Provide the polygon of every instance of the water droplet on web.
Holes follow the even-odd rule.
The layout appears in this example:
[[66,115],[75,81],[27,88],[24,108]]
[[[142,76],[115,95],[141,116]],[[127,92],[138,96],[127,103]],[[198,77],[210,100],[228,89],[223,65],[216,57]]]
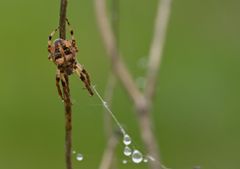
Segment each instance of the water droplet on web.
[[149,156],[146,157],[152,161],[155,161],[155,158],[149,155]]
[[106,101],[103,101],[103,105],[104,107],[108,107],[108,105]]
[[78,161],[82,161],[83,159],[83,155],[79,153],[78,153],[76,157],[76,158]]
[[123,138],[123,142],[126,146],[127,145],[131,144],[131,139],[129,135],[127,134],[125,134]]
[[128,161],[127,160],[123,160],[122,162],[123,164],[127,164]]
[[144,163],[147,163],[148,161],[147,157],[146,159],[145,157],[143,160]]
[[74,154],[76,154],[76,151],[74,150],[71,152]]
[[132,151],[130,147],[126,146],[125,145],[124,151],[124,155],[129,156],[132,154]]
[[132,154],[132,160],[134,163],[138,163],[142,162],[143,158],[143,156],[141,152],[137,150],[134,150]]

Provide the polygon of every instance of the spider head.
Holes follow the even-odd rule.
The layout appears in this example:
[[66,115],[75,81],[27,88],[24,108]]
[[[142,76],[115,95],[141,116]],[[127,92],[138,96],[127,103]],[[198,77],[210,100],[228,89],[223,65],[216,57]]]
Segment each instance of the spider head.
[[72,53],[71,51],[72,45],[71,47],[71,42],[67,40],[59,39],[57,39],[54,41],[55,53],[57,55],[61,54],[60,49],[61,47],[64,51],[64,54],[67,55],[71,54]]

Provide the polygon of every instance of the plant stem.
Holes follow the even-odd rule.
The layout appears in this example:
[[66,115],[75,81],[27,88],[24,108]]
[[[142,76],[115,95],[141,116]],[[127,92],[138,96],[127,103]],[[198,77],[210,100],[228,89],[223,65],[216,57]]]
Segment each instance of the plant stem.
[[65,150],[66,148],[65,152],[66,164],[67,169],[72,169],[71,152],[72,152],[71,148],[72,150],[72,123],[71,125],[72,117],[72,110],[71,103],[69,95],[64,102],[65,110],[65,121],[66,119],[65,123],[66,127],[65,125]]
[[[65,116],[65,150],[66,168],[68,169],[72,169],[71,151],[72,147],[72,126],[71,122],[72,120],[72,106],[70,97],[70,93],[66,92],[64,92],[64,98]],[[67,0],[61,0],[60,5],[60,9],[59,28],[59,35],[61,39],[65,39],[66,37],[66,18],[67,4]],[[66,79],[67,81],[69,80],[67,79]],[[67,85],[69,85],[68,83]],[[69,86],[68,87],[69,89]]]
[[59,33],[60,38],[65,39],[66,37],[66,18],[67,4],[67,0],[61,0],[60,7],[60,11],[59,26],[59,32],[60,34]]

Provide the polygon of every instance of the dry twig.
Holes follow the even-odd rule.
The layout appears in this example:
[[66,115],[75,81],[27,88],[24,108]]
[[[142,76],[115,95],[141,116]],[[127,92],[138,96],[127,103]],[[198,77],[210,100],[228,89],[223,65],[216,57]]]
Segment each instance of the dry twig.
[[[65,116],[65,150],[66,168],[68,169],[72,169],[71,151],[72,147],[72,123],[71,125],[72,117],[72,106],[71,102],[70,93],[66,92],[64,92],[64,98]],[[59,28],[59,35],[61,39],[65,39],[66,37],[66,18],[67,4],[67,0],[61,0],[60,9]],[[64,77],[67,78],[66,81],[68,82],[68,77],[69,76]],[[68,85],[70,84],[66,84]],[[69,89],[69,86],[68,87]]]
[[108,140],[107,146],[104,152],[101,163],[99,167],[99,169],[110,169],[113,163],[112,164],[114,157],[114,153],[118,143],[118,139],[116,135],[116,133],[112,133],[112,135]]
[[171,4],[171,0],[161,0],[158,7],[157,11],[157,15],[155,23],[155,28],[153,37],[153,41],[151,45],[150,55],[148,68],[147,83],[144,93],[142,93],[137,87],[131,75],[127,69],[121,58],[122,58],[117,49],[116,40],[107,17],[106,8],[106,0],[95,0],[96,11],[96,15],[98,23],[100,30],[108,56],[112,63],[112,68],[117,77],[119,78],[122,84],[129,96],[133,101],[136,108],[140,127],[142,132],[141,133],[143,141],[148,151],[148,153],[155,157],[156,161],[149,163],[152,169],[161,169],[160,157],[158,151],[158,145],[155,137],[153,132],[151,128],[151,122],[150,111],[152,102],[156,87],[157,76],[160,65],[160,62],[165,39],[166,29],[167,31],[167,25],[169,18]]
[[148,68],[148,72],[146,82],[147,82],[146,86],[145,93],[146,100],[154,99],[153,98],[156,88],[156,86],[158,71],[160,67],[160,64],[162,56],[166,33],[170,14],[171,4],[171,0],[161,0],[158,5],[157,16],[156,15],[155,25],[152,43],[150,47],[149,60]]
[[121,81],[131,98],[134,102],[136,104],[141,104],[137,102],[139,102],[139,98],[143,98],[135,83],[132,77],[128,71],[126,67],[121,58],[122,58],[117,49],[116,40],[107,17],[106,8],[106,0],[95,0],[96,4],[96,14],[98,23],[103,39],[108,56],[112,63],[112,68],[114,72]]
[[[108,143],[104,153],[100,164],[99,169],[105,169],[116,168],[116,164],[114,158],[114,153],[116,149],[118,141],[117,134],[113,132],[112,125],[112,121],[106,109],[104,109],[104,121],[105,131],[108,141]],[[112,3],[111,19],[113,31],[114,35],[115,33],[116,42],[116,46],[115,51],[112,52],[112,54],[117,54],[118,52],[119,31],[119,0],[113,0]],[[104,97],[106,102],[107,102],[109,107],[111,107],[114,90],[116,84],[116,80],[115,73],[114,75],[112,71],[108,76],[108,81],[106,86],[105,91]]]

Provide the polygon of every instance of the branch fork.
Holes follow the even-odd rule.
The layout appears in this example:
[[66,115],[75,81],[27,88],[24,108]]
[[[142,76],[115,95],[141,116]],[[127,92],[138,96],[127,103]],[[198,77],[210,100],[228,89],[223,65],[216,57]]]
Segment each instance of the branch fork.
[[158,4],[157,13],[154,30],[153,38],[150,49],[149,55],[149,59],[148,70],[146,78],[146,86],[144,91],[142,92],[139,90],[134,80],[129,71],[122,60],[122,56],[117,48],[117,43],[110,23],[107,16],[106,10],[106,0],[95,0],[95,7],[97,20],[98,24],[108,56],[111,61],[112,65],[112,69],[115,74],[122,84],[127,93],[135,105],[140,128],[143,141],[149,154],[151,154],[157,160],[149,163],[152,169],[161,169],[160,156],[158,152],[158,145],[155,137],[151,127],[151,119],[150,115],[151,107],[156,89],[158,71],[160,66],[161,60],[163,54],[163,50],[167,28],[168,23],[170,14],[171,6],[171,0],[160,0]]

